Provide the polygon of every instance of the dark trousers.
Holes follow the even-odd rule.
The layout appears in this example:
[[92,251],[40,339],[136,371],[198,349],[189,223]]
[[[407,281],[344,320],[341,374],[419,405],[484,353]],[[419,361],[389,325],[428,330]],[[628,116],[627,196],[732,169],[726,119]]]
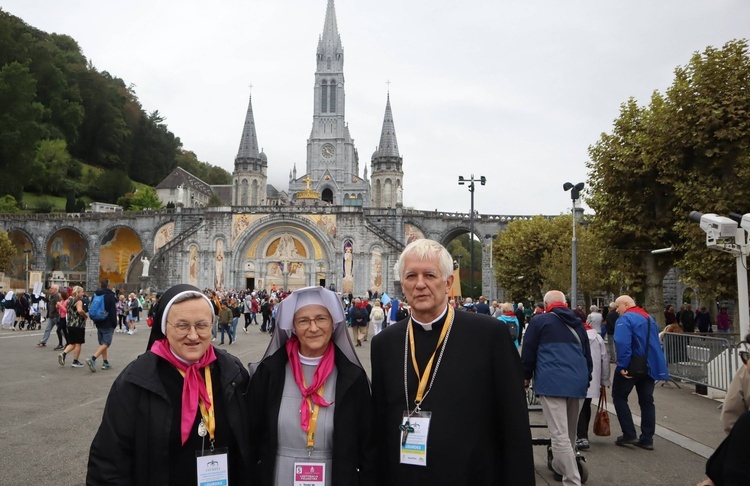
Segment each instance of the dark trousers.
[[577,428],[577,438],[580,439],[584,438],[588,440],[588,432],[591,415],[591,406],[592,398],[586,398],[582,406],[579,416]]
[[65,345],[69,344],[68,343],[68,335],[66,322],[66,318],[60,318],[57,323],[57,327],[56,332],[60,346],[63,346],[63,336],[65,341]]
[[224,340],[225,332],[228,334],[229,338],[229,344],[230,344],[234,341],[234,337],[233,330],[231,323],[228,323],[224,324],[219,324],[219,326],[221,338],[220,344],[224,344]]
[[244,328],[247,329],[247,328],[251,323],[251,314],[249,313],[243,313],[244,319]]
[[637,438],[636,432],[628,402],[628,397],[635,386],[641,413],[641,430],[640,441],[652,445],[655,431],[655,408],[653,395],[655,382],[650,376],[628,379],[616,371],[612,385],[612,399],[623,435],[625,439],[632,439]]

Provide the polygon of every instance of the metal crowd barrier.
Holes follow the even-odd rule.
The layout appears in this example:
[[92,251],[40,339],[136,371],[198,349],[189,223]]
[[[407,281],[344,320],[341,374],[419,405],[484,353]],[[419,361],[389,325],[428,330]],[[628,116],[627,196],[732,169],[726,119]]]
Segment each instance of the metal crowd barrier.
[[716,334],[709,335],[680,333],[663,333],[662,343],[671,378],[693,383],[726,392],[740,362],[739,355],[732,336]]

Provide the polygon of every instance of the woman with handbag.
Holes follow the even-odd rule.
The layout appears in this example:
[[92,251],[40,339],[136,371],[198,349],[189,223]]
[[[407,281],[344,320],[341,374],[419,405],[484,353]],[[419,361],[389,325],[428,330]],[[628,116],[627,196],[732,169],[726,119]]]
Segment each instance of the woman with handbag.
[[591,417],[591,404],[593,399],[599,399],[601,395],[606,393],[606,387],[611,386],[610,377],[610,364],[607,348],[600,334],[588,322],[584,322],[584,326],[586,330],[590,345],[593,367],[591,379],[585,400],[582,407],[578,420],[576,445],[578,450],[585,450],[590,448],[588,437],[589,424]]

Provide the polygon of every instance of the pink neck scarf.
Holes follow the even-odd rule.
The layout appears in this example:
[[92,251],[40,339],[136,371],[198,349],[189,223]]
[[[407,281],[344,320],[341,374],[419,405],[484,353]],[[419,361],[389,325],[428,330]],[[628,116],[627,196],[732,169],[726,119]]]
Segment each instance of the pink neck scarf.
[[190,434],[190,430],[194,422],[199,403],[199,397],[204,403],[207,410],[212,406],[205,383],[200,373],[202,369],[216,360],[213,346],[209,346],[206,352],[198,362],[192,365],[188,365],[179,360],[171,350],[167,338],[155,341],[150,351],[167,361],[179,370],[185,372],[182,395],[181,424],[181,432],[182,446],[186,442]]
[[309,429],[309,425],[311,414],[310,406],[308,406],[307,399],[311,399],[315,404],[321,407],[327,407],[332,404],[325,401],[317,391],[325,384],[326,380],[334,368],[334,345],[330,341],[326,350],[320,363],[314,372],[313,381],[308,387],[304,387],[304,378],[302,368],[299,357],[299,340],[295,335],[286,341],[286,349],[289,360],[295,381],[303,397],[300,407],[300,426],[306,433]]

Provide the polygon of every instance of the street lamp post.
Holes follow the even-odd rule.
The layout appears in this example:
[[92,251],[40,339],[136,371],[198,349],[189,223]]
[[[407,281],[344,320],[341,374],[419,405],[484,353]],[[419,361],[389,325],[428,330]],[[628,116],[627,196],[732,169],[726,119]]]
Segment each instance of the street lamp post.
[[475,182],[480,182],[482,186],[486,184],[486,176],[481,176],[475,179],[473,173],[468,180],[461,176],[458,177],[458,184],[461,185],[468,183],[469,192],[471,193],[470,231],[470,296],[474,299],[474,218],[474,200]]
[[575,185],[567,181],[563,186],[564,191],[571,190],[572,208],[572,248],[571,283],[571,299],[570,308],[575,309],[577,305],[577,249],[576,230],[577,214],[578,210],[577,205],[580,196],[580,192],[584,187],[584,183],[582,182],[575,184]]

